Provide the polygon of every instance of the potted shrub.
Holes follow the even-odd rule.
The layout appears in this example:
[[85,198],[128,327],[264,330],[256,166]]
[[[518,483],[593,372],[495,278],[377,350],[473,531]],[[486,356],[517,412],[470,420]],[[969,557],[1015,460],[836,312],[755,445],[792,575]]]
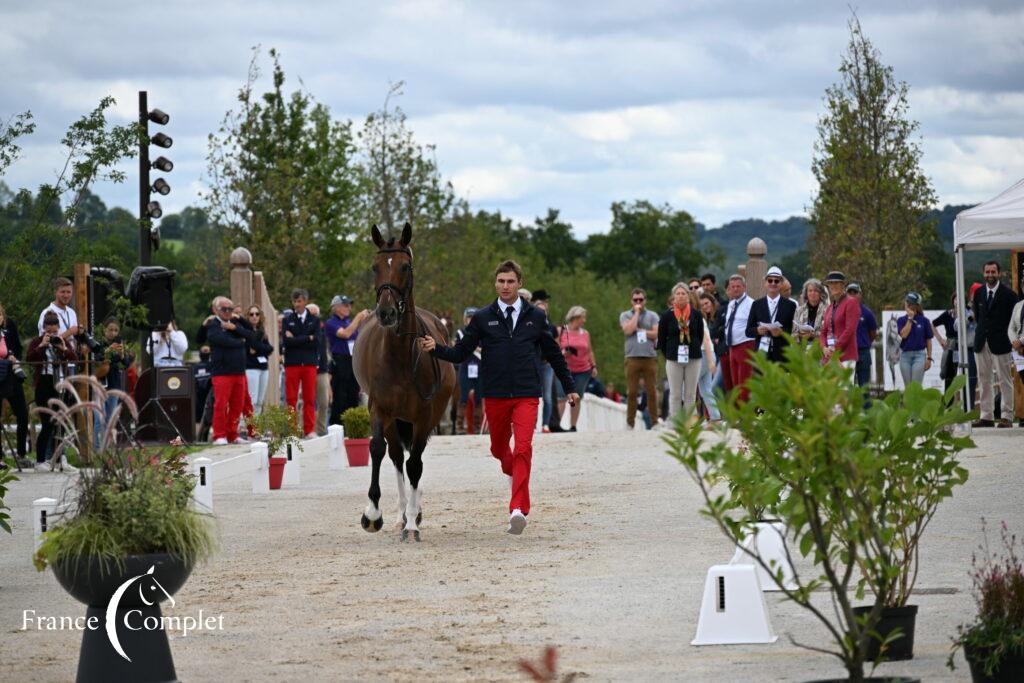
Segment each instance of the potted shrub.
[[1024,680],[1024,570],[1016,536],[1010,534],[1004,521],[1001,527],[1002,554],[990,552],[984,519],[982,521],[985,542],[979,549],[982,555],[980,562],[976,553],[972,558],[972,573],[973,593],[978,609],[974,622],[960,627],[947,663],[950,669],[954,669],[954,655],[962,646],[974,683],[1014,682]]
[[[951,427],[972,417],[955,406],[946,409],[950,399],[962,388],[965,379],[961,378],[945,393],[913,383],[902,392],[893,392],[883,401],[875,401],[868,412],[869,441],[884,463],[882,507],[878,510],[879,524],[883,524],[895,534],[888,551],[896,574],[881,575],[879,564],[863,563],[858,595],[863,596],[865,588],[875,593],[884,605],[875,636],[870,642],[867,655],[868,659],[904,660],[912,658],[917,606],[908,604],[919,570],[919,547],[921,538],[941,502],[952,495],[954,488],[966,482],[968,474],[955,457],[957,452],[971,443],[968,439],[953,437]],[[871,606],[855,608],[855,613],[866,614]]]
[[[834,645],[831,649],[794,643],[839,657],[847,671],[849,681],[863,681],[870,642],[899,566],[893,558],[897,535],[884,514],[889,453],[879,453],[873,440],[871,415],[863,412],[864,391],[852,385],[849,372],[834,361],[822,366],[820,349],[790,343],[783,363],[768,362],[761,354],[753,358],[756,370],[748,382],[749,402],[738,404],[735,392],[720,404],[727,427],[735,428],[750,447],[745,453],[728,445],[724,426],[716,436],[682,420],[676,421],[674,431],[663,436],[671,455],[683,464],[699,488],[704,500],[703,513],[715,522],[725,536],[771,576],[780,590],[792,601],[811,612],[825,628]],[[784,523],[801,556],[812,563],[813,572],[794,571],[789,586],[782,568],[760,554],[757,545],[745,542],[760,520],[752,513],[758,509],[774,511]],[[875,602],[866,614],[856,614],[850,590],[863,587],[858,574],[866,569],[869,577],[891,577],[876,586]],[[818,588],[829,589],[834,609],[821,609],[811,597]],[[959,411],[947,416],[950,421],[964,419]],[[971,443],[963,438],[954,445],[964,447]],[[790,566],[797,567],[785,546]]]
[[[76,681],[143,680],[176,680],[176,676],[159,604],[182,586],[196,563],[210,556],[215,542],[210,517],[195,511],[190,504],[193,481],[183,450],[156,453],[117,448],[113,435],[121,409],[127,409],[137,419],[136,406],[126,394],[111,391],[121,398],[88,469],[83,469],[62,497],[68,511],[53,518],[53,526],[45,533],[34,559],[39,571],[51,566],[57,580],[71,595],[88,606]],[[76,442],[75,415],[96,408],[94,403],[82,402],[69,407],[59,402],[52,408],[42,408],[60,423],[64,435],[58,449]],[[151,624],[134,629],[125,623],[131,611],[140,624]],[[103,388],[91,380],[101,400],[107,396]],[[108,613],[115,622],[104,629]]]
[[284,470],[289,458],[276,455],[284,449],[298,446],[301,451],[301,434],[295,412],[291,407],[266,405],[261,413],[252,415],[247,418],[247,426],[260,435],[260,439],[267,443],[268,449],[270,489],[280,489]]
[[349,466],[366,466],[369,461],[370,421],[368,409],[362,405],[347,409],[342,415],[345,439],[344,444]]

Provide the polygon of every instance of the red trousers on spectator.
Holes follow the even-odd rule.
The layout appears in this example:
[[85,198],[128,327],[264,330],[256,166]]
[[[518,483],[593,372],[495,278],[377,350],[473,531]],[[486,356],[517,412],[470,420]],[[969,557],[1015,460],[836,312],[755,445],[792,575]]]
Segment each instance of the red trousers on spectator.
[[738,397],[739,402],[746,402],[749,398],[749,391],[746,386],[747,381],[753,373],[753,368],[749,360],[756,348],[756,342],[752,341],[730,346],[725,376],[729,378],[729,387],[741,387]]
[[[532,457],[532,440],[537,420],[539,398],[489,398],[484,399],[484,408],[490,430],[491,454],[500,461],[502,472],[512,477],[512,487],[509,513],[518,508],[525,515],[529,514],[530,508],[529,485]],[[514,447],[510,448],[510,440],[514,435]]]
[[317,366],[313,365],[285,366],[285,385],[287,405],[294,410],[296,408],[300,386],[302,394],[303,406],[303,421],[302,430],[304,435],[316,432]]
[[214,440],[224,438],[231,442],[237,441],[239,435],[238,431],[240,416],[245,403],[246,387],[246,379],[245,374],[239,375],[224,375],[212,377],[212,385],[214,393],[214,402],[212,426]]

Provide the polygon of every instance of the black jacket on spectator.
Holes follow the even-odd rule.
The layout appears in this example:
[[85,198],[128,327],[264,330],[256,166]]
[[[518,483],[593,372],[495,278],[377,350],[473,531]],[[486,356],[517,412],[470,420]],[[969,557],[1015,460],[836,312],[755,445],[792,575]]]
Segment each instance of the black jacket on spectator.
[[254,330],[251,338],[247,341],[246,358],[246,369],[259,370],[264,370],[268,369],[268,363],[265,361],[259,361],[258,358],[263,357],[269,357],[274,351],[272,343],[270,344],[264,331],[258,331]]
[[465,335],[452,347],[438,344],[432,354],[451,363],[460,363],[470,356],[477,347],[481,346],[480,395],[484,398],[520,398],[541,396],[542,359],[549,362],[567,395],[576,391],[560,347],[550,335],[544,312],[521,299],[521,310],[514,330],[510,331],[496,301],[486,308],[479,309],[465,328]]
[[220,318],[215,318],[206,325],[207,341],[211,348],[210,375],[215,376],[238,375],[245,373],[246,363],[247,345],[253,334],[252,328],[247,323],[237,319],[231,320],[236,326],[234,330],[227,330],[222,327]]
[[729,351],[725,332],[727,320],[728,302],[720,305],[716,311],[715,320],[711,330],[712,335],[715,346],[716,355],[720,358],[728,355]]
[[[657,349],[661,350],[666,360],[677,361],[678,357],[680,328],[674,312],[674,307],[671,307],[661,314],[658,325]],[[699,310],[691,308],[689,323],[690,340],[689,347],[689,359],[702,359],[702,349],[704,330],[704,320]]]
[[[292,312],[284,318],[282,325],[282,342],[284,349],[284,366],[319,366],[320,319],[307,310],[304,323],[299,315]],[[287,336],[290,331],[292,336]]]
[[[4,326],[0,326],[0,335],[6,342],[8,355],[21,360],[25,360],[22,354],[22,347],[17,327],[13,320],[5,316]],[[22,384],[24,380],[14,374],[13,370],[8,372],[6,377],[0,384],[0,397],[6,398],[15,392],[16,385]]]
[[[762,336],[757,333],[757,327],[762,324],[767,324],[771,322],[770,309],[767,297],[761,297],[753,302],[751,308],[745,333],[747,337],[753,338],[759,347]],[[780,295],[777,306],[775,322],[781,323],[783,333],[791,335],[796,311],[796,305],[792,300]],[[783,336],[775,337],[768,335],[770,342],[767,354],[769,360],[777,362],[784,360],[783,351],[788,342]]]
[[975,335],[974,348],[975,353],[981,352],[987,344],[991,353],[998,355],[1010,353],[1012,348],[1008,335],[1008,330],[1013,309],[1017,301],[1015,292],[1000,281],[995,291],[991,308],[987,303],[987,285],[978,288],[973,299],[973,306],[977,324]]

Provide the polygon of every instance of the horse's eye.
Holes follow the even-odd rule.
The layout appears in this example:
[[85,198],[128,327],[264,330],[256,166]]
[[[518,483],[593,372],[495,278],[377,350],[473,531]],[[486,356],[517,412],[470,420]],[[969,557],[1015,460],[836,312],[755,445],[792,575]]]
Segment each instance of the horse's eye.
[[378,273],[379,271],[379,265],[375,263],[372,267],[372,271],[375,273]]
[[406,263],[402,265],[401,270],[403,272],[407,272],[411,271],[411,265],[407,263]]

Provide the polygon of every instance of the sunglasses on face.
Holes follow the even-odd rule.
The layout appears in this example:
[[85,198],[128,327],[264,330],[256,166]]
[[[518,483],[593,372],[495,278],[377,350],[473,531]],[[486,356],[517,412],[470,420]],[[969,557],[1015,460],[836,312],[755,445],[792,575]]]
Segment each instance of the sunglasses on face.
[[642,298],[634,298],[633,297],[632,302],[637,303],[641,303],[645,301],[645,299],[641,297]]
[[776,278],[768,278],[767,277],[766,282],[770,284],[781,284],[781,280]]
[[251,312],[247,315],[250,317],[260,317],[261,314],[258,312]]
[[223,313],[230,313],[234,311],[233,307],[219,307],[219,311]]
[[689,289],[692,291],[695,291],[701,288],[700,287],[699,285],[690,285]]

